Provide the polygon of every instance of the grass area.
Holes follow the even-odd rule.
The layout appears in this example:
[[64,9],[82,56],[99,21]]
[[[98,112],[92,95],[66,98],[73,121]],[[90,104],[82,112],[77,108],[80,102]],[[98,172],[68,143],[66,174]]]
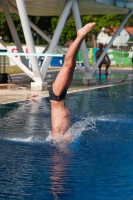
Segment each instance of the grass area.
[[[22,70],[17,66],[6,66],[6,73],[11,74],[15,74],[24,73],[23,70]],[[48,70],[52,71],[53,70],[57,70],[60,68],[49,68]],[[5,72],[4,71],[4,69],[2,66],[1,68],[1,73]]]
[[[23,73],[23,71],[17,66],[12,66],[14,67],[8,66],[6,66],[6,73],[11,74],[16,74]],[[2,70],[1,70],[2,72],[4,71]]]

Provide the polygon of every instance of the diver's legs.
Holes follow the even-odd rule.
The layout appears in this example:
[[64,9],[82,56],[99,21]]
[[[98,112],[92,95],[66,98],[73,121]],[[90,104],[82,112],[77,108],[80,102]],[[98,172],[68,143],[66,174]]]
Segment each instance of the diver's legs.
[[58,97],[63,91],[65,87],[67,89],[70,85],[72,80],[74,69],[76,65],[76,57],[82,42],[85,37],[89,31],[91,31],[95,25],[95,22],[93,22],[86,25],[82,28],[77,31],[77,36],[76,38],[69,48],[65,56],[64,64],[57,76],[53,84],[53,90],[54,92]]

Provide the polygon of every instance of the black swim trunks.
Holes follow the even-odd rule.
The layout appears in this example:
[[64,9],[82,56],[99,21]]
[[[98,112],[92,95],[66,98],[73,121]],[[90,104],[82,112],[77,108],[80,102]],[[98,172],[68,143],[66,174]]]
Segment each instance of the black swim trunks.
[[49,96],[50,100],[58,101],[63,100],[64,100],[67,92],[67,91],[65,88],[64,90],[60,96],[58,96],[54,94],[52,86],[51,86],[49,90]]
[[102,64],[106,64],[107,63],[107,59],[106,56],[105,56],[99,65],[100,67]]

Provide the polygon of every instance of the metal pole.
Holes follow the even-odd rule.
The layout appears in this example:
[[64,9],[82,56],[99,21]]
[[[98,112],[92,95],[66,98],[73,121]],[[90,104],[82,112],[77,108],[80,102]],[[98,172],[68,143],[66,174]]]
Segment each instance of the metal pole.
[[[40,29],[32,22],[30,20],[29,23],[32,29],[36,31],[41,37],[42,35],[42,39],[43,38],[49,43],[51,43],[51,39]],[[18,14],[18,12],[16,8],[15,9],[15,5],[14,7],[10,2],[6,2],[6,4],[10,6],[10,7],[14,12]],[[57,44],[56,49],[62,54],[64,54],[65,53]]]
[[99,65],[103,59],[106,54],[108,50],[111,46],[116,37],[118,36],[126,22],[127,22],[128,19],[131,15],[133,11],[133,10],[129,10],[129,11],[125,18],[119,27],[113,38],[111,39],[108,45],[105,49],[102,54],[98,60],[96,64],[92,70],[92,74],[94,74]]
[[1,72],[1,55],[0,57],[0,74]]
[[[17,5],[21,21],[25,37],[26,42],[29,50],[29,53],[35,53],[35,49],[34,45],[31,31],[28,18],[25,4],[24,0],[16,0]],[[38,64],[37,58],[35,57],[30,57],[31,62],[34,75],[35,75],[35,82],[43,82],[43,79],[42,79]]]
[[[58,23],[54,34],[51,42],[47,53],[53,53],[55,49],[57,44],[63,28],[65,24],[67,17],[73,2],[73,0],[68,0],[61,15]],[[42,65],[41,72],[41,73],[43,77],[43,79],[46,75],[49,65],[51,61],[52,57],[49,57],[45,58],[45,59]]]
[[[78,30],[83,27],[82,26],[79,10],[77,0],[76,0],[73,2],[72,9],[75,21],[76,27],[77,31]],[[90,71],[91,71],[90,68],[89,60],[88,57],[87,50],[85,42],[85,41],[84,39],[81,45],[81,50],[84,63],[86,69]]]
[[[14,41],[17,47],[18,51],[23,53],[23,49],[19,38],[17,32],[13,21],[7,5],[6,6],[4,2],[2,2],[2,6],[5,16],[7,20],[8,24],[9,27]],[[28,66],[28,64],[25,57],[23,56],[21,56],[21,60],[24,65]]]
[[[49,47],[49,44],[48,44],[42,53],[46,53]],[[42,58],[42,57],[41,55],[38,59],[38,62],[40,62]]]
[[[42,35],[42,39],[43,38],[49,43],[51,43],[52,40],[41,30],[36,26],[33,22],[29,21],[31,28],[35,30],[41,37]],[[19,14],[17,8],[9,2],[7,1],[8,2],[4,2],[8,5],[9,5],[10,8],[17,14]],[[65,54],[65,53],[57,44],[56,48],[61,54]],[[80,67],[77,63],[76,66],[82,73],[84,73],[84,69],[81,68],[83,67]],[[68,16],[67,19],[68,21],[68,18],[71,16]]]
[[[29,21],[31,28],[35,30],[41,37],[42,35],[42,39],[43,38],[49,43],[51,43],[51,39],[41,30],[36,26],[33,22]],[[56,48],[61,54],[65,54],[65,52],[58,46],[56,46]]]
[[6,65],[5,67],[6,62],[6,58],[7,57],[3,56],[3,64],[4,74],[6,71]]

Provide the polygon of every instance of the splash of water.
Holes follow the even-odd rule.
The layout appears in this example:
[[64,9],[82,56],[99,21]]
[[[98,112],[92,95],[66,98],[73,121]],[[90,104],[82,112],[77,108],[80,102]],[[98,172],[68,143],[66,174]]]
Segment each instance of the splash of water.
[[[80,137],[83,132],[83,131],[88,130],[86,131],[93,130],[93,132],[96,128],[96,119],[92,117],[88,116],[87,118],[83,117],[79,119],[81,120],[77,122],[72,125],[66,133],[65,135],[68,135],[66,134],[70,135],[71,139],[71,142],[73,142],[78,138]],[[56,138],[56,140],[63,143],[64,141],[64,137],[62,135],[58,134]],[[51,142],[53,139],[52,134],[50,131],[49,134],[47,138],[46,137],[46,142]]]
[[[120,115],[119,118],[115,115],[116,116],[108,115],[102,115],[95,117],[89,113],[87,117],[78,117],[78,121],[72,125],[69,129],[66,134],[67,136],[67,134],[71,136],[71,140],[70,143],[72,143],[76,142],[79,137],[80,139],[80,137],[84,131],[96,133],[97,131],[97,127],[96,123],[99,121],[116,121],[121,120]],[[66,145],[66,141],[64,141],[64,137],[63,136],[59,134],[56,138],[56,143],[55,140],[53,138],[51,131],[49,131],[48,134],[49,135],[45,138],[44,139],[42,135],[40,136],[35,136],[33,135],[25,137],[6,137],[3,139],[10,141],[19,142],[36,143],[49,143],[52,145],[58,144],[60,143],[60,145],[64,146]],[[69,143],[70,142],[67,142],[67,146]],[[58,140],[59,142],[57,142]]]
[[56,137],[56,142],[53,138],[51,131],[48,132],[48,136],[45,138],[35,136],[31,135],[31,136],[25,138],[23,137],[14,137],[12,138],[8,137],[4,138],[5,140],[19,142],[40,143],[50,143],[56,145],[54,144],[60,143],[60,145],[65,146],[67,142],[67,144],[75,142],[82,134],[85,130],[90,131],[95,131],[96,129],[96,118],[92,117],[93,116],[88,115],[88,117],[80,117],[80,120],[72,125],[66,133],[66,134],[70,135],[71,139],[71,141],[69,142],[64,141],[64,137],[60,134]]
[[90,117],[88,114],[88,117],[84,118],[86,117],[81,118],[80,121],[79,121],[72,125],[72,127],[67,131],[71,133],[72,137],[72,141],[74,141],[82,135],[82,134],[85,130],[89,131],[92,130],[92,131],[96,130],[96,119],[94,117]]
[[31,136],[27,138],[21,138],[17,137],[11,138],[7,137],[9,138],[4,138],[9,141],[21,142],[25,142],[29,143],[27,142],[32,142],[33,136]]

